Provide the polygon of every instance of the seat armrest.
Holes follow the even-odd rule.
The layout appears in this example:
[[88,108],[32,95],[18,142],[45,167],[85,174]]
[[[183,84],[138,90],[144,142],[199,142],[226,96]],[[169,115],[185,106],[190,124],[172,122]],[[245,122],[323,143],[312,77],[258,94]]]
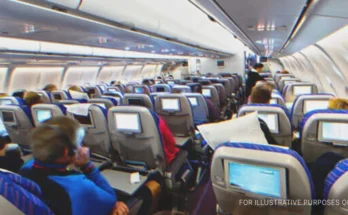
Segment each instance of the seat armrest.
[[185,150],[180,150],[175,159],[168,165],[167,166],[165,173],[165,177],[168,178],[174,178],[176,175],[180,170],[182,166],[185,162],[187,160],[188,152]]
[[99,170],[102,171],[108,169],[112,169],[113,167],[113,162],[111,161],[107,161],[103,162],[99,167]]

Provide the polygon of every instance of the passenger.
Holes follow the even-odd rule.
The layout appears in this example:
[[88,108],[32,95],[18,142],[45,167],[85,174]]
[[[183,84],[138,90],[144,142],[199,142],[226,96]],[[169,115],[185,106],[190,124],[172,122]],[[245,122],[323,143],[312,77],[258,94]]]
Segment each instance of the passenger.
[[286,70],[285,69],[281,71],[280,74],[291,74]]
[[[43,200],[56,215],[77,215],[81,214],[88,215],[93,215],[128,214],[128,208],[123,202],[119,202],[113,189],[99,171],[90,161],[88,148],[80,147],[84,136],[84,131],[77,121],[66,117],[56,117],[51,119],[36,127],[31,136],[31,140],[34,162],[32,166],[26,169],[21,169],[21,175],[35,181],[40,187],[43,193]],[[83,172],[81,173],[69,169],[68,167],[73,164]]]
[[338,109],[348,110],[348,100],[346,99],[338,98],[334,98],[330,100],[328,105],[328,109],[336,109],[340,110]]
[[35,92],[32,91],[26,92],[24,96],[24,100],[27,106],[31,107],[36,104],[39,104],[44,103],[44,102],[39,94]]
[[164,145],[164,149],[166,161],[167,165],[171,163],[175,158],[179,150],[176,146],[176,142],[172,134],[172,133],[166,123],[162,118],[158,116],[159,120],[159,128],[162,139]]
[[79,89],[81,88],[75,85],[70,87],[69,87],[68,91],[74,91],[78,92],[83,93],[81,89]]
[[1,169],[5,169],[15,173],[18,173],[20,169],[23,164],[24,163],[22,159],[21,160],[22,153],[19,147],[14,149],[12,149],[12,145],[8,143],[10,143],[11,142],[8,136],[0,136],[0,167]]
[[[253,87],[250,98],[251,99],[251,103],[256,104],[270,104],[271,97],[272,93],[272,90],[268,85],[264,84],[265,85],[261,85]],[[259,118],[260,124],[260,126],[268,143],[274,145],[278,145],[278,143],[274,138],[271,133],[268,126],[263,120]]]
[[[207,98],[204,97],[207,104],[209,115],[209,121],[212,122],[216,122],[220,121],[220,113],[219,108],[211,99]],[[194,92],[196,92],[202,94],[202,85],[199,85],[195,87]]]
[[52,92],[58,89],[56,85],[52,84],[49,84],[47,85],[42,89],[46,91]]
[[261,81],[259,80],[264,80],[260,75],[259,73],[261,73],[264,66],[260,63],[256,63],[251,70],[251,71],[248,72],[248,76],[246,82],[246,98],[248,98],[251,93],[253,87],[255,86],[256,82]]
[[18,97],[23,99],[26,92],[26,90],[22,89],[23,90],[18,90],[13,93],[12,96],[14,97]]
[[8,94],[4,93],[0,93],[0,98],[7,97],[8,97]]
[[111,81],[110,82],[110,86],[111,86],[116,84],[116,82],[117,81],[113,80]]
[[[323,196],[324,188],[326,178],[330,172],[331,172],[338,162],[346,158],[334,152],[328,152],[319,157],[316,161],[310,164],[309,165],[309,166],[312,176],[315,188],[317,192],[317,196],[320,200]],[[344,110],[348,110],[348,100],[339,98],[334,98],[329,101],[328,108],[329,109]]]

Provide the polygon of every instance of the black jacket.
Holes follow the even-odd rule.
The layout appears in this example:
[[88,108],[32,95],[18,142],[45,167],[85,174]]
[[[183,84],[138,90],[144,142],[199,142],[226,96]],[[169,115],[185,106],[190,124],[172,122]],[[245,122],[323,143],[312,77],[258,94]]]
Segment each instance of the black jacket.
[[257,81],[265,80],[258,74],[260,73],[250,71],[249,70],[248,75],[246,82],[246,97],[249,97],[251,93],[252,88],[254,87]]
[[277,141],[274,138],[267,125],[263,120],[259,118],[260,126],[268,143],[268,144],[273,145],[279,145]]

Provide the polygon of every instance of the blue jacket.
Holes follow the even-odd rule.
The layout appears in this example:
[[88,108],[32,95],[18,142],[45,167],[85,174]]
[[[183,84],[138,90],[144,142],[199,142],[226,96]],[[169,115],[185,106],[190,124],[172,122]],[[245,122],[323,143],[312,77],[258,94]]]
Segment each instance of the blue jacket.
[[58,165],[46,164],[36,161],[23,165],[20,173],[21,175],[34,181],[42,188],[43,200],[56,215],[110,215],[113,208],[117,200],[115,192],[104,177],[100,174],[99,170],[90,163],[83,168],[81,168],[82,173],[68,170],[66,166],[62,165]]

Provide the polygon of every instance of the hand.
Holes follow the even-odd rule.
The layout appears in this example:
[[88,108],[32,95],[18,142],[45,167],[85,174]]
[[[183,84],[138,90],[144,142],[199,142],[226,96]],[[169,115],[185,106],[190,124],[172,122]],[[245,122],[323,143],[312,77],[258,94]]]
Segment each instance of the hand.
[[78,167],[82,167],[88,164],[90,161],[89,148],[85,147],[82,147],[78,149],[76,157],[75,166]]
[[127,206],[127,205],[122,202],[120,202],[118,201],[115,206],[113,210],[112,215],[127,215],[129,214],[129,210]]

